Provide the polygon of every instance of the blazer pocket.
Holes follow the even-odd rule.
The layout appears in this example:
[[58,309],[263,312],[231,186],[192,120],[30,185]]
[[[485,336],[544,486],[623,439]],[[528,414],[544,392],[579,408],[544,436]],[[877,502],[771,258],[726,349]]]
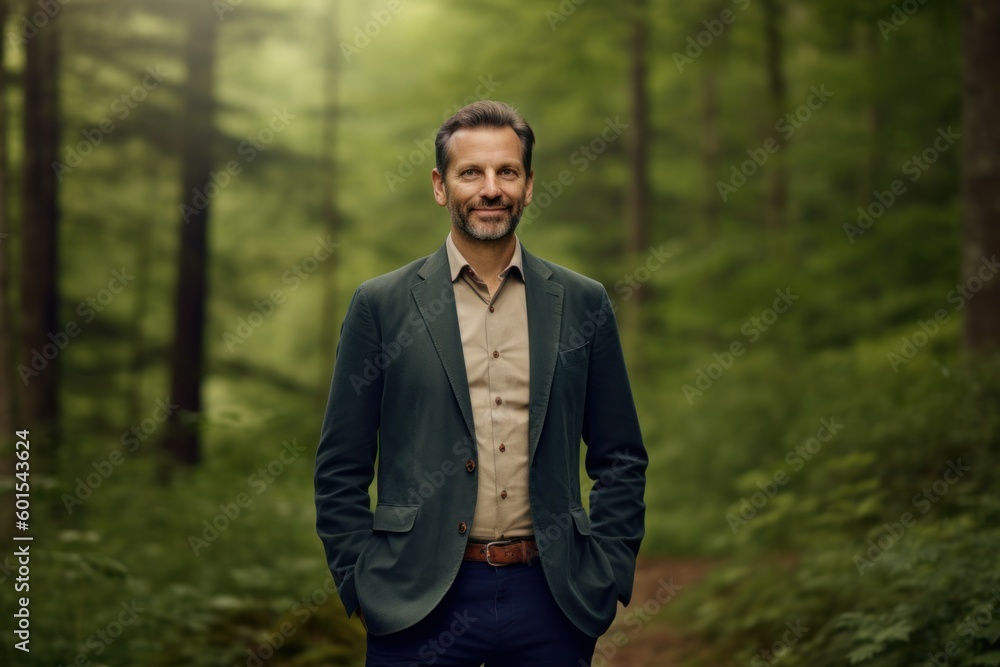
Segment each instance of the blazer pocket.
[[590,341],[587,341],[584,345],[571,349],[559,352],[559,356],[560,366],[564,368],[575,366],[584,362],[589,358],[589,351]]
[[582,507],[572,507],[571,513],[577,532],[581,535],[588,544],[588,548],[597,560],[598,566],[602,571],[606,581],[617,587],[616,581],[615,570],[610,560],[607,555],[600,546],[596,538],[592,535],[591,522],[587,510]]
[[582,507],[574,507],[570,509],[572,517],[577,530],[582,535],[587,536],[591,534],[591,525],[589,517],[586,510]]
[[419,506],[392,505],[386,504],[377,504],[374,512],[373,525],[373,530],[391,532],[407,532],[411,530],[415,522]]

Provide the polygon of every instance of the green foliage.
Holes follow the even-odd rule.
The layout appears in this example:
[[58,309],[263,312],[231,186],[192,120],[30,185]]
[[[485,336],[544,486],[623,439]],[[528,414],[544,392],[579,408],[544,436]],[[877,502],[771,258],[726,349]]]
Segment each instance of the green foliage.
[[[1000,499],[996,490],[1000,394],[996,361],[966,361],[959,352],[962,307],[948,298],[959,279],[959,144],[912,181],[903,164],[932,144],[939,128],[961,127],[957,2],[929,3],[886,39],[877,28],[898,3],[891,0],[784,2],[786,102],[791,113],[821,84],[834,96],[780,148],[789,176],[788,230],[763,234],[763,205],[775,163],[765,164],[723,203],[716,186],[775,130],[764,71],[762,3],[752,2],[703,54],[681,69],[673,58],[730,2],[647,3],[651,244],[672,256],[633,292],[638,267],[623,259],[627,133],[581,164],[578,151],[599,137],[608,120],[628,121],[628,13],[610,2],[410,2],[366,41],[364,30],[386,3],[339,3],[336,34],[323,1],[223,0],[216,72],[218,169],[235,159],[241,168],[211,201],[204,465],[163,482],[156,400],[167,401],[180,202],[178,144],[186,126],[177,101],[189,74],[182,71],[183,17],[195,2],[77,0],[64,6],[64,157],[109,117],[116,126],[61,182],[61,321],[80,323],[82,332],[63,353],[61,470],[33,489],[32,654],[0,648],[2,664],[68,665],[81,655],[93,665],[245,665],[256,655],[267,665],[358,665],[365,634],[336,601],[313,525],[311,468],[330,373],[323,348],[357,283],[430,252],[443,243],[449,220],[430,197],[431,141],[439,121],[463,103],[486,95],[518,106],[536,130],[535,203],[517,232],[531,251],[603,281],[619,309],[643,432],[650,452],[646,555],[726,559],[703,587],[689,587],[668,609],[714,651],[711,664],[915,666],[955,643],[948,665],[1000,665],[1000,621],[978,622],[998,585]],[[335,173],[322,170],[324,45],[332,45],[338,64]],[[860,236],[846,229],[897,178],[907,191]],[[167,78],[122,118],[114,101],[131,92],[150,66],[162,66]],[[277,108],[295,118],[250,160],[240,147],[267,126]],[[90,318],[86,306],[122,267],[136,279]],[[315,271],[296,279],[294,271],[328,233],[338,250]],[[286,440],[306,449],[263,487],[258,470],[274,461]],[[117,450],[125,459],[78,503],[66,501]],[[924,495],[958,459],[973,469],[932,503]],[[941,309],[947,319],[910,358],[892,360]],[[230,337],[277,290],[285,300],[248,334]],[[143,610],[111,644],[98,639],[132,601]],[[890,547],[868,558],[869,540],[877,544],[907,512],[915,519]],[[704,135],[708,82],[715,84],[719,106],[715,138]],[[20,122],[18,79],[24,51],[11,47],[13,123]],[[756,322],[775,302],[777,290],[797,297],[766,329]],[[566,170],[573,180],[545,205],[539,195]],[[333,192],[336,232],[324,224],[322,193]],[[241,492],[253,501],[234,520],[224,516]],[[219,512],[230,525],[208,540]],[[720,149],[713,162],[701,151],[715,139]],[[14,602],[4,595],[0,613],[9,618]],[[734,342],[744,350],[721,367]],[[10,163],[22,163],[15,140]]]
[[[365,635],[359,622],[347,618],[337,596],[313,527],[312,492],[313,433],[307,422],[312,417],[288,398],[281,418],[244,423],[206,424],[216,434],[206,465],[194,471],[177,474],[167,486],[158,482],[162,463],[154,450],[144,447],[131,454],[116,441],[85,437],[64,457],[63,468],[71,472],[54,491],[48,516],[39,516],[32,551],[32,649],[28,662],[8,644],[0,655],[5,664],[32,665],[72,664],[79,656],[89,664],[210,667],[220,665],[266,664],[304,667],[359,664]],[[125,453],[122,464],[97,472],[114,449]],[[297,443],[302,451],[287,449],[284,464],[278,456],[287,442]],[[0,611],[13,614],[13,600],[4,595]],[[74,494],[82,503],[66,502]]]
[[[755,515],[741,524],[733,542],[736,563],[714,574],[702,599],[681,600],[679,615],[693,614],[698,631],[721,642],[720,656],[768,657],[758,652],[782,637],[784,623],[800,619],[810,631],[780,662],[789,665],[822,665],[863,664],[881,667],[925,664],[930,655],[949,650],[948,665],[986,664],[996,652],[1000,626],[1000,573],[994,557],[1000,547],[1000,499],[995,490],[995,462],[1000,444],[1000,361],[949,364],[946,374],[927,362],[894,376],[870,373],[853,393],[854,409],[844,415],[844,431],[828,444]],[[746,475],[738,486],[746,498],[761,490],[756,481],[773,479],[774,464],[769,463]],[[736,502],[728,510],[738,516],[741,510]]]

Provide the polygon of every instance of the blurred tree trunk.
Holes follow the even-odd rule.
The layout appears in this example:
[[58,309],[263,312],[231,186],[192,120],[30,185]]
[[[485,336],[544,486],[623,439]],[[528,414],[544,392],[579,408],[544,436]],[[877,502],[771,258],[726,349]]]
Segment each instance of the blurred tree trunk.
[[[12,436],[14,426],[13,417],[15,408],[13,390],[15,373],[11,338],[13,329],[9,296],[10,271],[9,264],[10,233],[8,200],[8,112],[6,100],[7,83],[6,66],[6,41],[0,47],[0,379],[0,441]],[[7,0],[0,0],[0,32],[4,31],[9,13]]]
[[[784,12],[783,0],[761,0],[764,20],[764,37],[765,63],[770,105],[770,122],[774,123],[786,113],[786,82],[783,67],[784,47],[781,28]],[[783,229],[786,223],[788,192],[788,179],[786,161],[787,144],[769,158],[765,212],[765,224],[767,229],[774,231]]]
[[[11,310],[9,300],[9,259],[8,178],[8,113],[6,99],[7,86],[6,65],[6,40],[0,46],[0,442],[3,446],[3,455],[0,459],[0,477],[6,479],[12,477],[15,471],[15,454],[12,446],[8,452],[7,443],[14,438],[15,425],[13,416],[15,409],[13,390],[15,376],[11,337],[12,329]],[[14,496],[5,492],[0,498],[0,539],[8,540],[12,536],[14,521]],[[7,0],[0,0],[0,34],[6,34],[6,25],[9,12]]]
[[[651,142],[647,80],[647,25],[650,19],[647,0],[631,0],[628,72],[629,122],[626,145],[627,167],[627,185],[625,207],[627,233],[625,258],[628,273],[632,275],[643,262],[650,243],[648,163],[648,147]],[[623,344],[627,351],[636,348],[642,327],[643,303],[648,297],[649,284],[647,276],[638,289],[630,291],[618,313]],[[637,374],[644,369],[638,365],[632,369]],[[627,358],[638,358],[639,354],[627,354]]]
[[[629,68],[630,130],[627,148],[628,176],[628,187],[626,197],[626,216],[628,232],[627,253],[630,263],[634,264],[649,247],[649,220],[648,146],[650,142],[649,113],[647,78],[646,27],[649,20],[649,14],[646,0],[632,0],[631,34],[629,48]],[[633,297],[638,303],[642,300],[644,289],[634,290]]]
[[[325,107],[322,122],[321,151],[321,171],[323,178],[321,185],[323,227],[334,243],[338,243],[340,223],[338,212],[337,183],[337,134],[339,123],[339,99],[338,95],[339,77],[339,16],[340,2],[327,2],[323,25],[327,31],[324,40],[324,70],[323,85]],[[330,376],[334,363],[338,329],[336,323],[337,301],[337,260],[330,257],[323,265],[323,289],[321,309],[320,342],[322,363],[320,369],[319,400],[325,403]]]
[[1000,279],[997,275],[996,259],[1000,252],[1000,156],[1000,127],[997,122],[997,115],[1000,110],[1000,86],[996,74],[996,63],[1000,61],[1000,4],[995,0],[964,0],[962,5],[963,41],[963,153],[962,158],[963,178],[964,228],[962,265],[963,279],[970,293],[982,286],[968,302],[964,323],[964,346],[971,351],[980,353],[1000,351]]
[[188,79],[182,93],[184,121],[181,125],[182,213],[177,286],[176,290],[174,338],[172,351],[170,400],[180,407],[171,415],[165,447],[175,462],[186,465],[197,465],[201,458],[199,427],[202,399],[201,387],[204,369],[204,337],[207,285],[207,235],[211,201],[207,195],[196,195],[206,192],[213,160],[214,130],[214,71],[218,19],[210,3],[192,2],[188,9],[187,42],[184,58]]
[[[131,351],[126,388],[125,407],[131,423],[137,423],[142,420],[143,380],[147,361],[143,326],[146,318],[150,297],[149,290],[150,280],[139,277],[135,286],[135,299],[129,326],[129,344]],[[153,231],[151,225],[133,225],[133,239],[137,252],[135,265],[139,267],[149,267],[153,258],[152,253]],[[148,183],[156,183],[156,177],[150,170]]]
[[[637,266],[649,248],[649,145],[651,141],[649,125],[649,95],[646,73],[646,27],[650,19],[647,0],[631,0],[631,35],[629,41],[629,132],[626,147],[628,163],[628,186],[625,196],[625,217],[628,230],[625,252],[630,267]],[[649,288],[647,283],[632,292],[632,302],[623,315],[626,341],[631,339],[631,332],[639,326],[637,314]]]
[[59,213],[57,176],[51,165],[59,159],[60,124],[59,105],[60,41],[61,15],[57,12],[25,45],[25,62],[23,91],[23,191],[21,204],[20,323],[20,372],[24,386],[19,428],[31,429],[33,469],[54,465],[59,411],[58,390],[60,355],[72,338],[58,326],[58,249],[57,240]]
[[[702,56],[703,73],[699,82],[701,163],[704,182],[702,208],[703,223],[699,228],[699,235],[706,240],[711,238],[717,231],[723,202],[717,184],[719,177],[722,152],[719,125],[720,104],[719,99],[719,81],[720,63],[724,63],[727,56],[728,39],[729,33],[726,29],[716,39],[709,49]],[[716,0],[704,10],[705,15],[718,16],[727,9],[729,3],[722,0]],[[699,24],[695,27],[699,30],[703,28],[703,24]]]
[[716,185],[719,172],[719,164],[721,153],[721,147],[718,124],[719,110],[718,83],[718,72],[714,63],[706,63],[701,80],[701,157],[704,176],[703,212],[704,222],[701,228],[702,237],[709,240],[718,228],[722,201]]

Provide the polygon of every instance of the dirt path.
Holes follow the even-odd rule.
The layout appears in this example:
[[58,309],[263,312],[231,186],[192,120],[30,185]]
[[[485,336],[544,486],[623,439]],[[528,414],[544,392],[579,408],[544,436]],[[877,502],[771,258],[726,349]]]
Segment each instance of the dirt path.
[[671,631],[660,616],[671,599],[684,595],[701,581],[713,566],[713,562],[702,559],[658,559],[640,558],[638,562],[632,601],[627,609],[619,605],[618,615],[611,627],[599,642],[592,667],[672,667],[679,664],[682,657],[691,655],[697,648],[692,642]]

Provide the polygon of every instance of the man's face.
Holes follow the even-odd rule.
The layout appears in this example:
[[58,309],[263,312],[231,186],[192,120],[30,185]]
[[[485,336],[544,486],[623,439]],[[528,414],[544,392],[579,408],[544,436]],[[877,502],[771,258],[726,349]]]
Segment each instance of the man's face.
[[533,174],[526,174],[522,160],[520,140],[512,128],[488,128],[460,129],[453,134],[448,147],[450,158],[446,174],[442,175],[435,169],[432,173],[435,201],[450,211],[453,225],[473,238],[484,241],[502,240],[513,233],[526,206],[532,201]]

